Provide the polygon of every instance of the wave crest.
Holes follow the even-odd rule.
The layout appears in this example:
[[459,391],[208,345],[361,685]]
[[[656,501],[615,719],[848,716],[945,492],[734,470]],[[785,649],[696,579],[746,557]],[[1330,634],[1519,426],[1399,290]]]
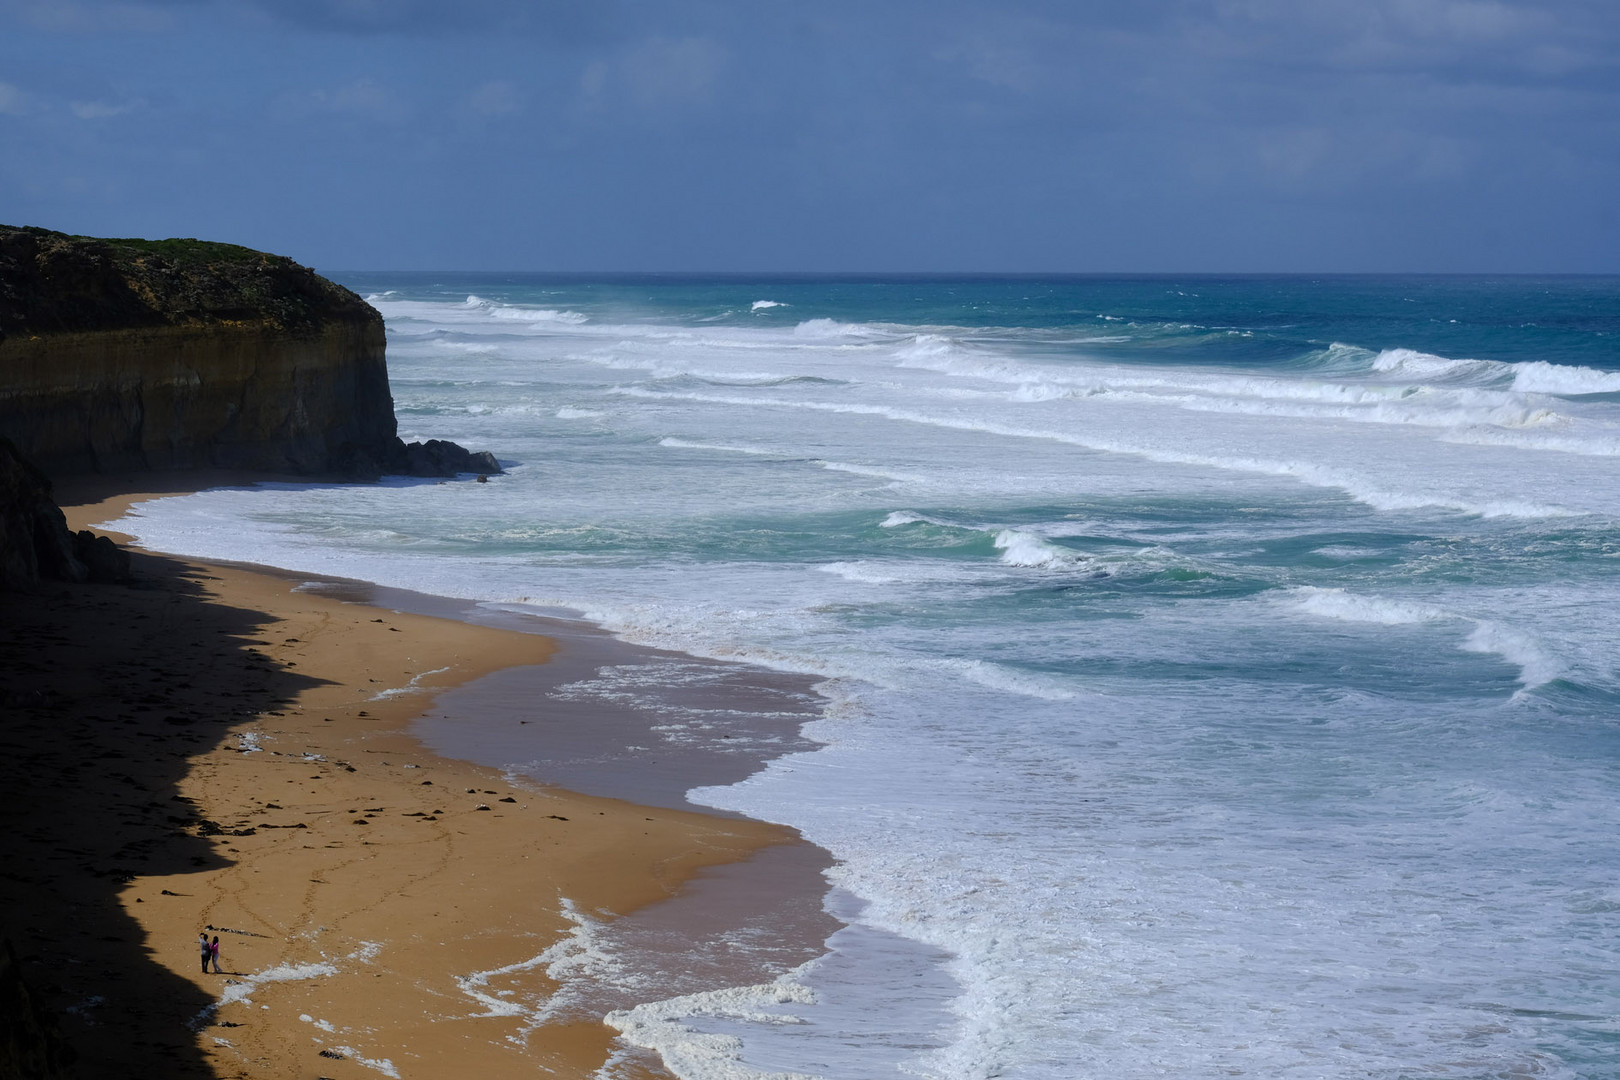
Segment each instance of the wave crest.
[[570,325],[578,325],[588,321],[588,316],[578,312],[558,309],[528,308],[489,300],[470,294],[461,306],[467,309],[481,311],[493,318],[535,323],[560,323]]
[[860,324],[840,322],[829,318],[817,318],[801,322],[796,325],[793,332],[796,337],[815,340],[833,340],[869,337],[874,333],[870,328]]
[[1620,372],[1606,372],[1586,367],[1575,367],[1539,361],[1514,364],[1513,390],[1524,392],[1538,392],[1559,395],[1577,395],[1620,392]]

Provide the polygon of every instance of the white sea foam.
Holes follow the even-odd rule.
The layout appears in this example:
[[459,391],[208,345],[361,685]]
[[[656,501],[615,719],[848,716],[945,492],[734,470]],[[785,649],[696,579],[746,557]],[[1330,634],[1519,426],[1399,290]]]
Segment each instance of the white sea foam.
[[1463,382],[1484,385],[1507,385],[1512,391],[1570,396],[1620,392],[1620,372],[1608,372],[1582,366],[1559,365],[1543,361],[1508,363],[1496,361],[1450,358],[1403,348],[1384,350],[1373,360],[1373,370],[1415,383]]
[[[579,1002],[593,982],[622,979],[623,964],[600,944],[601,920],[580,910],[570,898],[560,899],[560,914],[574,925],[563,937],[533,956],[491,969],[454,977],[459,990],[484,1010],[470,1015],[475,1018],[505,1017],[522,1019],[523,1023],[518,1038],[559,1016],[578,1010]],[[510,998],[488,989],[493,980],[539,970],[558,987],[553,993]]]
[[1535,361],[1514,364],[1513,388],[1518,391],[1538,392],[1559,395],[1579,395],[1620,392],[1620,372],[1605,372],[1586,367],[1575,367]]
[[571,406],[564,406],[556,410],[555,416],[559,419],[595,419],[607,415],[601,411]]
[[1079,696],[1076,691],[1050,677],[978,659],[951,658],[933,662],[928,666],[991,689],[1049,701],[1069,701]]
[[1007,529],[996,532],[993,542],[995,547],[1003,552],[1000,561],[1011,566],[1049,568],[1071,568],[1089,561],[1080,553],[1054,545],[1041,538],[1018,530]]
[[841,322],[828,318],[817,318],[800,322],[793,330],[795,336],[803,339],[832,341],[874,337],[874,332],[865,325]]
[[376,701],[389,699],[410,694],[423,692],[424,688],[420,686],[420,681],[424,678],[450,670],[448,666],[421,672],[412,676],[404,686],[385,689],[372,696],[369,700]]
[[1383,349],[1372,361],[1373,370],[1406,382],[1421,383],[1455,381],[1484,381],[1503,378],[1509,371],[1509,365],[1494,362],[1469,359],[1455,359],[1404,348]]
[[789,306],[784,303],[770,300],[754,300],[750,307],[750,311],[757,311],[780,307]]
[[904,584],[909,585],[967,581],[976,578],[974,570],[956,563],[938,560],[896,559],[892,560],[871,560],[841,561],[819,564],[814,568],[819,572],[834,575],[845,580],[863,584],[885,585]]
[[335,1049],[361,1065],[390,1077],[394,1080],[399,1080],[400,1073],[389,1058],[368,1058],[364,1056],[351,1046],[340,1046]]
[[891,487],[907,483],[918,484],[927,484],[932,482],[932,478],[922,474],[885,467],[816,459],[811,463],[825,470],[892,481]]
[[837,562],[822,564],[816,568],[821,572],[834,574],[847,580],[869,584],[893,584],[905,580],[882,563],[863,561],[861,562]]
[[1345,468],[1306,461],[1273,460],[1177,449],[1132,440],[1129,436],[1084,435],[1077,432],[1026,427],[983,418],[935,413],[886,405],[653,390],[641,387],[618,387],[614,392],[634,397],[788,409],[885,418],[906,423],[1025,439],[1047,440],[1106,452],[1139,455],[1153,461],[1293,478],[1314,486],[1337,488],[1357,500],[1383,510],[1440,508],[1488,517],[1545,518],[1575,516],[1583,511],[1511,497],[1461,498],[1449,492],[1392,490],[1370,477],[1363,477]]
[[790,973],[771,983],[682,996],[609,1013],[602,1019],[631,1044],[658,1053],[667,1069],[686,1080],[816,1080],[811,1074],[792,1072],[765,1072],[743,1064],[742,1058],[743,1042],[735,1036],[705,1032],[680,1022],[696,1018],[714,1018],[756,1024],[794,1024],[803,1022],[785,1007],[814,1004],[814,994]]
[[1562,665],[1531,636],[1523,632],[1493,621],[1480,621],[1461,648],[1467,651],[1496,654],[1520,668],[1519,680],[1526,691],[1546,684],[1562,676]]
[[1522,690],[1530,690],[1556,679],[1562,674],[1562,665],[1530,635],[1492,620],[1476,619],[1432,605],[1356,594],[1337,588],[1302,587],[1291,591],[1298,610],[1320,617],[1392,626],[1447,620],[1473,622],[1473,629],[1457,647],[1467,652],[1495,654],[1519,668]]
[[[390,344],[401,410],[419,434],[501,449],[529,463],[500,484],[263,488],[149,504],[132,530],[206,554],[481,599],[500,610],[591,615],[637,642],[823,676],[829,706],[804,732],[815,748],[776,760],[744,783],[691,797],[789,825],[836,854],[832,880],[870,903],[851,924],[930,945],[928,965],[948,965],[949,1016],[927,1011],[869,941],[851,949],[878,965],[843,985],[804,973],[816,1002],[739,1001],[729,1016],[643,1010],[628,1025],[696,1079],[779,1069],[831,1077],[1257,1076],[1332,1080],[1446,1071],[1572,1080],[1598,1044],[1551,1014],[1613,997],[1614,944],[1603,933],[1618,799],[1597,747],[1614,678],[1613,528],[1620,506],[1602,441],[1620,435],[1614,402],[1549,388],[1605,384],[1596,376],[1336,345],[1288,364],[1173,367],[1176,334],[1238,340],[1238,329],[1139,328],[1136,360],[1109,364],[1044,332],[830,322],[801,331],[748,317],[747,294],[704,306],[747,326],[517,322],[458,304],[385,303],[390,323],[428,329]],[[646,992],[603,923],[466,982],[465,1012],[516,1020],[590,1014],[592,986]],[[701,685],[673,665],[657,739],[699,737]],[[652,707],[657,689],[612,669],[565,692]],[[878,483],[836,482],[843,467],[917,479],[901,499]],[[597,424],[557,424],[558,410],[605,403]],[[865,1053],[864,1038],[889,1038],[890,1058]]]
[[381,951],[381,944],[372,942],[364,942],[355,951],[334,960],[323,960],[314,962],[277,964],[242,977],[226,987],[218,999],[192,1018],[190,1025],[193,1030],[197,1030],[209,1023],[221,1008],[230,1004],[251,1004],[253,994],[266,985],[329,977],[339,974],[341,964],[349,962],[368,963]]
[[1620,435],[1602,430],[1588,430],[1584,432],[1553,431],[1555,432],[1505,430],[1487,427],[1468,427],[1445,433],[1442,437],[1443,441],[1466,445],[1499,446],[1536,451],[1558,452],[1590,457],[1609,457],[1620,456]]
[[1291,591],[1299,610],[1319,617],[1391,626],[1416,624],[1428,621],[1456,618],[1453,614],[1435,606],[1357,594],[1338,588],[1301,587]]
[[963,351],[956,341],[944,334],[916,334],[910,342],[899,346],[894,352],[902,366],[938,366],[963,355]]
[[1314,549],[1314,553],[1331,559],[1350,560],[1357,560],[1377,557],[1383,553],[1377,549],[1343,545],[1328,545]]
[[780,456],[781,452],[769,448],[696,441],[672,437],[660,438],[658,445],[669,448],[706,450],[757,456]]
[[578,312],[554,309],[524,307],[487,300],[470,294],[464,303],[465,308],[473,309],[495,319],[537,323],[556,323],[570,325],[577,325],[588,321],[588,316]]

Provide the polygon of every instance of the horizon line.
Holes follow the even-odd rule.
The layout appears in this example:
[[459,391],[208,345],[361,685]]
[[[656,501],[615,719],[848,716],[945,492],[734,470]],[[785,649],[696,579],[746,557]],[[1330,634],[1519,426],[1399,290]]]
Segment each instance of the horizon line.
[[1380,277],[1477,278],[1620,278],[1620,271],[1432,271],[1410,270],[1346,271],[984,271],[953,270],[948,271],[694,270],[563,270],[431,268],[392,269],[345,267],[318,270],[324,274],[359,274],[462,275],[640,279],[661,278],[753,281],[763,279],[796,280],[951,280],[955,281],[1195,278],[1376,278]]

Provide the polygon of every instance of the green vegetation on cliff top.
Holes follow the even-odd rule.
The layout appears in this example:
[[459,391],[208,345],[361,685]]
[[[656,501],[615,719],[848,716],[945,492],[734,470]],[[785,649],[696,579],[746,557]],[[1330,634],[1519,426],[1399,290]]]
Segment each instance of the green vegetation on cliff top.
[[[211,263],[232,262],[239,263],[258,262],[266,258],[278,258],[257,250],[233,244],[189,238],[171,238],[159,240],[136,238],[105,238],[98,241],[114,248],[126,248],[161,257],[177,265],[203,265]],[[71,239],[83,241],[95,241],[99,238],[75,235]]]
[[259,325],[296,334],[313,333],[330,322],[380,322],[380,316],[357,295],[288,258],[231,244],[184,238],[153,240],[133,238],[99,239],[36,228],[0,226],[0,336],[177,326]]

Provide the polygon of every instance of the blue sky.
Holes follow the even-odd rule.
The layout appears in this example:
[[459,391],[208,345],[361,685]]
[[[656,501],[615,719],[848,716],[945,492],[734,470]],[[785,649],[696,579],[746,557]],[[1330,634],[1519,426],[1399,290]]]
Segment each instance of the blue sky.
[[0,221],[102,235],[201,236],[271,249],[324,269],[787,271],[1265,271],[1620,272],[1620,4],[1612,0],[996,0],[798,0],[531,0],[0,0]]

